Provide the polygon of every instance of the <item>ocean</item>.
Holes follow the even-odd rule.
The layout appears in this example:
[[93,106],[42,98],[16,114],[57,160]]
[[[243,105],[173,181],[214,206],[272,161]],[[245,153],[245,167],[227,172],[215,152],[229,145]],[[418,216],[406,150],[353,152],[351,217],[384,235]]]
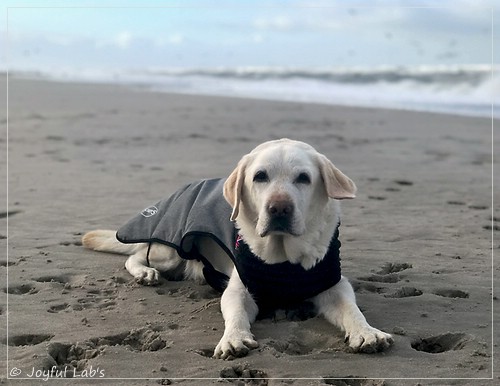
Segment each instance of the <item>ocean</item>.
[[46,72],[28,73],[11,72],[13,76],[35,76],[60,81],[76,81],[125,84],[135,88],[172,93],[240,97],[310,103],[400,109],[457,114],[469,116],[500,117],[500,69],[485,65],[458,65],[454,66],[432,66],[316,69],[248,67],[230,68],[190,69],[156,68],[106,71],[102,70],[62,70]]

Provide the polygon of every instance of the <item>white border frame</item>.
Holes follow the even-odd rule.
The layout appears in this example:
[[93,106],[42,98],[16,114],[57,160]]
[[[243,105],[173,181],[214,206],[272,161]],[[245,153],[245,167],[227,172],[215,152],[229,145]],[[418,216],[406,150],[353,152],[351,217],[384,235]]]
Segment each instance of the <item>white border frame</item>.
[[[9,27],[9,9],[16,9],[168,9],[191,8],[217,8],[221,6],[191,6],[87,6],[70,6],[66,7],[56,6],[44,6],[6,7],[6,42],[5,47],[6,69],[6,150],[6,211],[7,215],[6,236],[6,289],[9,283],[9,148],[9,72],[10,68],[9,58],[10,50]],[[495,107],[492,97],[491,104],[491,291],[491,378],[485,378],[382,378],[373,378],[365,377],[343,378],[310,377],[298,378],[261,378],[271,380],[319,380],[330,379],[334,380],[361,379],[382,380],[386,381],[397,380],[494,380],[494,358],[495,354],[494,337],[494,248],[494,143],[494,115]],[[6,331],[7,335],[6,348],[6,380],[35,380],[32,378],[11,376],[12,369],[9,364],[9,295],[6,291]],[[164,379],[177,380],[230,380],[234,378],[175,378],[167,377],[123,378],[116,377],[92,378],[84,378],[88,380],[102,381],[115,380],[160,380]],[[483,8],[490,11],[491,15],[491,76],[494,77],[494,8]],[[342,7],[338,6],[295,6],[289,8],[379,8],[375,6],[358,6],[354,5]],[[391,8],[411,8],[418,9],[449,8],[451,7],[428,6],[414,7],[395,6]],[[56,380],[68,381],[69,378],[50,378],[51,381]],[[268,9],[279,8],[278,6],[259,7]],[[250,8],[246,6],[231,6],[231,8]],[[247,378],[236,378],[233,380],[243,380]]]

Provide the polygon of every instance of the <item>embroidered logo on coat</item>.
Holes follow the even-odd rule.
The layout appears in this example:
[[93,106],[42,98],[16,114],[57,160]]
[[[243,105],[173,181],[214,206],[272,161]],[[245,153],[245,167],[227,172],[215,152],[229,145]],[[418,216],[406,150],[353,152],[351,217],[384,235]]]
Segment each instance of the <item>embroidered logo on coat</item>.
[[151,206],[145,209],[141,212],[141,215],[147,218],[150,217],[154,216],[158,211],[158,207],[157,209],[155,206]]

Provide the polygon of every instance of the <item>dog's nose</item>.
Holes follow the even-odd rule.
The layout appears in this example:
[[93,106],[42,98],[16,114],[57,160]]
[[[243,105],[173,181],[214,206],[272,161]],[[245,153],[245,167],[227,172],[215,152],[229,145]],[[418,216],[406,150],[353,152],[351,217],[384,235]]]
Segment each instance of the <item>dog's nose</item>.
[[276,217],[286,218],[291,217],[293,214],[294,208],[292,204],[288,201],[282,200],[278,201],[276,201],[270,202],[267,209],[269,214],[272,218],[278,218]]
[[271,233],[296,235],[297,233],[294,228],[294,215],[295,209],[293,201],[288,196],[282,195],[276,195],[268,201],[266,208],[267,214],[267,219],[265,228],[260,235],[264,237]]

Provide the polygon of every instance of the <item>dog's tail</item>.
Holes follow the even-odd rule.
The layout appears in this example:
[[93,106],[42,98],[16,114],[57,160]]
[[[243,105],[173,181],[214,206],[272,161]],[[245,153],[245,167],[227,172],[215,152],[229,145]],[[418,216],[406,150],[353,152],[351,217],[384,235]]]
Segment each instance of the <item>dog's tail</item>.
[[95,230],[87,233],[82,237],[82,243],[84,247],[97,251],[105,252],[109,252],[128,255],[131,255],[135,253],[144,246],[141,244],[126,244],[119,242],[116,238],[116,231],[108,230]]

